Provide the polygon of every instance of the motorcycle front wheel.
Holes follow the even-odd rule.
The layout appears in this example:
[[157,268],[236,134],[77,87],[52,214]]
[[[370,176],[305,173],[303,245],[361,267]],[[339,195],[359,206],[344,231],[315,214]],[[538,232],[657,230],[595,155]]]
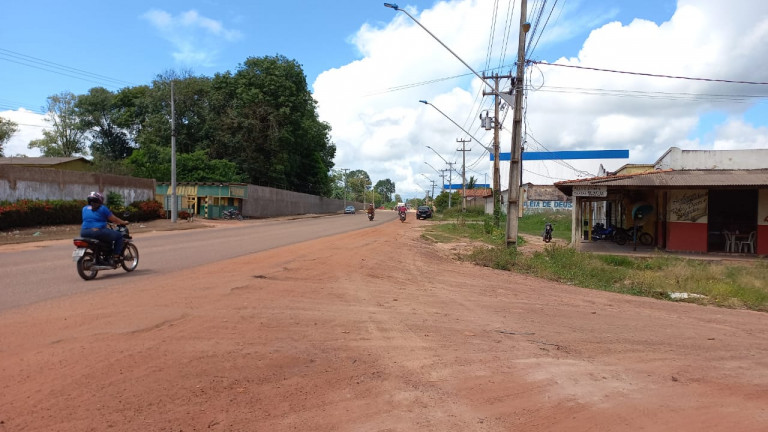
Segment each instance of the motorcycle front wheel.
[[653,241],[653,237],[651,234],[643,232],[639,234],[638,241],[643,245],[648,246],[652,245]]
[[82,257],[80,257],[76,263],[76,267],[78,274],[82,279],[87,280],[91,280],[95,278],[98,274],[98,270],[93,269],[96,262],[94,254],[90,251],[86,251]]
[[131,243],[125,245],[123,250],[121,264],[122,268],[127,272],[131,272],[138,266],[139,260],[139,254],[137,249],[135,245]]

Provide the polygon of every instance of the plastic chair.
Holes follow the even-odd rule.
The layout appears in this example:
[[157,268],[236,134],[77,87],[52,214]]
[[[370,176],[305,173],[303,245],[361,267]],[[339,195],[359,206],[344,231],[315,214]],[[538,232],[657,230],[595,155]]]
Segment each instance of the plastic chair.
[[756,234],[756,231],[752,231],[749,235],[748,240],[738,242],[738,252],[748,252],[754,254],[754,246]]
[[725,238],[725,252],[736,252],[736,243],[733,234],[728,231],[723,231],[723,234]]

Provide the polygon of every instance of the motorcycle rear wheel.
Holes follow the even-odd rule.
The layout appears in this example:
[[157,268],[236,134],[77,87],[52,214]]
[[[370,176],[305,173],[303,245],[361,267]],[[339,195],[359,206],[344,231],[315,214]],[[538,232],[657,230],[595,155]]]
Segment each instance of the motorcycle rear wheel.
[[138,249],[131,243],[127,243],[124,248],[122,255],[121,264],[122,268],[127,272],[131,272],[137,268],[139,261],[139,256]]
[[94,254],[90,251],[86,251],[82,257],[80,257],[76,263],[76,267],[78,274],[82,279],[87,280],[91,280],[95,278],[99,271],[92,268],[96,265],[96,260]]
[[625,245],[629,238],[628,235],[622,232],[617,232],[614,236],[614,241],[619,245]]
[[649,233],[644,232],[639,234],[638,241],[643,245],[648,246],[652,245],[653,241],[653,236]]

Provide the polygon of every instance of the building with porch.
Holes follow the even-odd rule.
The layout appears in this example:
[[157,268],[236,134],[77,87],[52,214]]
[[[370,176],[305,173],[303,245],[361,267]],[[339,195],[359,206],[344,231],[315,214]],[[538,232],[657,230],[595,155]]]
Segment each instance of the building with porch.
[[712,252],[742,253],[763,255],[768,254],[768,149],[736,150],[682,150],[672,147],[651,166],[636,170],[637,166],[627,166],[616,172],[593,178],[559,182],[554,185],[573,200],[573,222],[572,243],[576,245],[591,238],[591,228],[597,223],[625,228],[638,227],[653,236],[653,244],[661,250],[707,253]]

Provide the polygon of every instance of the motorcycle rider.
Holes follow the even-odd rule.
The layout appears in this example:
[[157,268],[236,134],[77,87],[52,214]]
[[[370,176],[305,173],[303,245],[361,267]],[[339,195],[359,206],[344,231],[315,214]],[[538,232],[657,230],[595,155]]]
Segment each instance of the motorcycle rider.
[[82,208],[82,216],[81,237],[90,238],[105,242],[109,242],[113,245],[112,252],[112,256],[107,264],[114,265],[119,261],[119,255],[122,250],[123,244],[123,233],[107,228],[107,222],[111,222],[119,225],[124,225],[128,223],[114,215],[104,204],[104,199],[103,195],[97,192],[91,192],[87,198],[87,205]]
[[369,205],[366,211],[369,216],[370,217],[374,216],[375,212],[375,208],[374,210],[373,204],[369,204]]

